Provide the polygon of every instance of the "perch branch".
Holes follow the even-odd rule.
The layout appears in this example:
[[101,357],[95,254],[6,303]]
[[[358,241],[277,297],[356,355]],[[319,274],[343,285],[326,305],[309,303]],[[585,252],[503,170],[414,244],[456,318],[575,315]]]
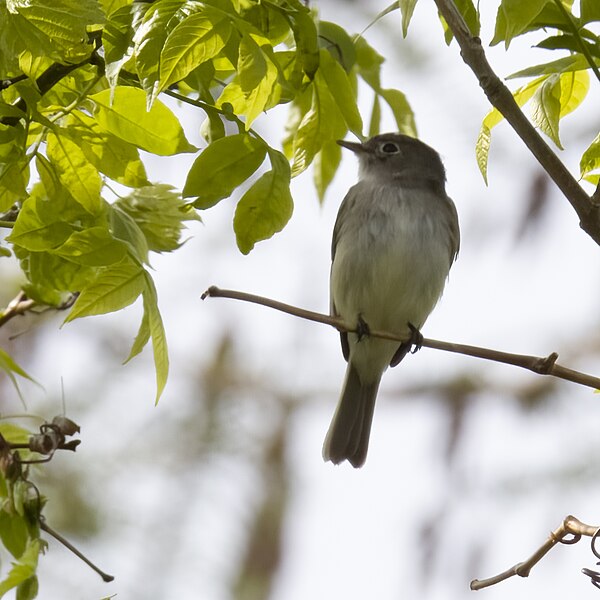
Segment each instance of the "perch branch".
[[[476,591],[499,583],[516,575],[523,577],[528,577],[531,570],[551,549],[559,543],[568,544],[573,544],[579,541],[584,536],[594,537],[599,527],[585,524],[573,516],[569,515],[563,521],[549,536],[543,544],[528,558],[524,561],[516,564],[512,567],[503,572],[489,578],[480,580],[476,579],[471,582],[470,589]],[[566,539],[570,535],[574,537]]]
[[[422,345],[424,347],[462,354],[524,368],[538,374],[549,375],[595,389],[600,389],[600,378],[573,370],[562,366],[556,363],[559,354],[554,352],[546,357],[541,357],[509,353],[491,349],[474,346],[424,338]],[[228,298],[258,304],[305,319],[329,325],[340,331],[355,332],[355,326],[351,326],[338,318],[300,308],[264,297],[239,291],[222,289],[212,285],[202,295],[202,299],[209,297],[215,297]],[[370,330],[370,336],[400,342],[408,341],[408,337],[385,331]]]
[[476,76],[481,87],[492,105],[499,110],[567,199],[579,217],[581,228],[600,246],[600,204],[592,200],[530,122],[517,104],[510,91],[492,69],[487,59],[479,38],[472,35],[462,16],[458,10],[453,0],[434,0],[440,13],[444,18],[457,41],[460,47],[462,58]]

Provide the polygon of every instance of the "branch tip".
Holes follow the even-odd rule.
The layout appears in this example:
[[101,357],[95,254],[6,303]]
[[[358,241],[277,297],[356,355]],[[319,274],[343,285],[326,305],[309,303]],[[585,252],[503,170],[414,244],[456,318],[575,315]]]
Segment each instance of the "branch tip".
[[204,300],[208,297],[216,297],[219,295],[220,289],[216,286],[212,285],[214,286],[211,286],[201,295],[201,299]]

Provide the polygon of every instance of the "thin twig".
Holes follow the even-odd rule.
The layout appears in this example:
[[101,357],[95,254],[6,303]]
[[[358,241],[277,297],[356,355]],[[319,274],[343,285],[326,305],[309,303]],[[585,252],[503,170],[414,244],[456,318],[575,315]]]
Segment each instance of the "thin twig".
[[114,580],[114,576],[111,575],[104,572],[79,551],[76,547],[60,534],[46,524],[45,520],[40,519],[40,529],[41,529],[53,537],[67,548],[97,573],[98,573],[104,582],[110,582]]
[[538,161],[562,192],[578,215],[581,227],[600,246],[600,205],[593,203],[588,195],[526,117],[517,104],[510,91],[495,73],[488,62],[480,39],[472,35],[461,14],[458,10],[453,0],[434,0],[440,13],[444,18],[460,47],[463,60],[470,67],[491,104],[500,111]]
[[4,325],[8,321],[16,316],[24,314],[33,308],[36,304],[34,300],[27,298],[24,292],[20,291],[17,295],[8,305],[5,310],[0,312],[0,326]]
[[[424,347],[462,354],[520,367],[541,375],[549,375],[595,389],[600,389],[600,378],[573,370],[555,363],[559,355],[554,352],[545,357],[509,353],[486,348],[425,338],[422,343]],[[202,299],[209,297],[215,297],[228,298],[258,304],[305,319],[329,325],[340,331],[356,332],[356,328],[335,317],[307,310],[264,297],[239,291],[222,289],[212,285],[202,295]],[[370,330],[369,335],[378,338],[401,342],[409,341],[409,336],[384,331]]]
[[[549,536],[546,540],[529,558],[522,562],[516,564],[512,567],[492,577],[480,580],[476,579],[470,582],[470,590],[479,590],[499,583],[516,575],[523,577],[528,577],[531,570],[551,549],[559,543],[568,544],[573,544],[577,542],[584,536],[593,537],[599,527],[585,524],[573,516],[569,515],[563,521]],[[574,536],[573,538],[565,539],[570,535]]]
[[40,306],[37,302],[32,299],[28,298],[24,292],[20,291],[17,295],[8,305],[5,310],[0,310],[0,327],[13,318],[31,311],[35,308],[41,308],[34,314],[38,314],[50,310],[65,310],[71,307],[74,303],[78,296],[78,293],[73,293],[61,304],[57,306]]

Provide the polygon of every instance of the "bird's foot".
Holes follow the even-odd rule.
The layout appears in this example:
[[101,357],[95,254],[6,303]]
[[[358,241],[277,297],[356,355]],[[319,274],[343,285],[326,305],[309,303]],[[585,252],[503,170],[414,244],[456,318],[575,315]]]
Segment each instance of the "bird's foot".
[[370,329],[368,324],[364,320],[360,314],[359,314],[357,322],[356,331],[357,336],[359,342],[364,337],[370,335]]
[[410,345],[410,351],[413,355],[420,350],[422,346],[424,338],[419,329],[409,322],[408,324],[411,334],[411,336],[408,341]]
[[397,366],[409,352],[413,354],[417,352],[422,347],[423,337],[419,330],[413,324],[409,322],[408,325],[411,335],[409,339],[405,342],[402,342],[396,351],[390,362],[390,366],[393,367]]

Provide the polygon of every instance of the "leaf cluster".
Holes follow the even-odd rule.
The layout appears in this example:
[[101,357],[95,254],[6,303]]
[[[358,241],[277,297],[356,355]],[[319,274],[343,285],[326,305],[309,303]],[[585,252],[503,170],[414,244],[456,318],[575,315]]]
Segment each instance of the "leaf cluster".
[[[498,10],[495,31],[491,44],[504,43],[507,50],[514,38],[527,34],[541,34],[544,38],[534,46],[539,49],[565,53],[562,57],[526,68],[510,75],[508,79],[529,78],[528,82],[514,91],[513,96],[519,106],[529,105],[530,117],[534,123],[559,149],[563,149],[559,128],[561,119],[578,108],[588,94],[591,75],[600,81],[600,35],[593,30],[600,20],[600,4],[595,0],[580,0],[576,6],[573,0],[536,0],[529,2],[520,2],[516,0],[503,0]],[[487,167],[492,128],[502,121],[503,117],[497,109],[492,109],[484,118],[476,146],[477,161],[483,177],[487,182]],[[580,162],[580,177],[597,184],[600,178],[600,132],[583,153]],[[578,10],[578,17],[574,12],[574,8]]]
[[[208,0],[158,0],[152,3],[121,0],[34,0],[29,2],[0,0],[0,213],[10,213],[0,224],[12,229],[1,254],[16,256],[27,281],[23,289],[36,303],[59,307],[70,294],[78,297],[66,320],[120,310],[142,296],[144,315],[129,357],[135,356],[152,338],[157,376],[157,399],[165,385],[168,369],[167,345],[149,267],[149,253],[177,250],[185,221],[199,218],[197,209],[207,209],[243,186],[233,221],[238,247],[245,253],[284,227],[294,210],[289,181],[315,162],[315,184],[322,199],[342,157],[335,141],[350,131],[362,138],[363,125],[357,106],[357,77],[362,77],[374,91],[374,104],[369,133],[378,133],[381,112],[380,98],[390,106],[401,130],[414,134],[412,111],[400,91],[382,88],[380,81],[381,56],[361,38],[353,38],[340,26],[320,21],[301,0]],[[181,194],[165,183],[149,181],[141,151],[162,157],[197,152]],[[261,137],[251,126],[263,113],[283,103],[291,107],[283,153]],[[208,145],[201,152],[187,140],[178,113],[159,97],[170,96],[204,113],[201,131]]]

